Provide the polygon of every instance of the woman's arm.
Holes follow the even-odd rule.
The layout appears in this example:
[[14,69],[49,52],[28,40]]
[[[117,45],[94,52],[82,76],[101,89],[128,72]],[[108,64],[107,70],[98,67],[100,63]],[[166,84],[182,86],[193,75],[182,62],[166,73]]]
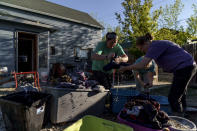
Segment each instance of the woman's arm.
[[144,88],[144,83],[140,76],[139,72],[137,71],[133,71],[133,73],[136,79],[136,81],[138,81],[142,88],[143,86]]
[[151,60],[151,58],[146,57],[142,57],[144,58],[138,63],[133,64],[129,66],[124,66],[123,68],[123,66],[118,70],[120,71],[131,70],[135,70],[142,69],[146,68],[146,67],[149,63]]
[[153,85],[153,80],[154,72],[147,72],[147,76],[149,87],[152,87]]

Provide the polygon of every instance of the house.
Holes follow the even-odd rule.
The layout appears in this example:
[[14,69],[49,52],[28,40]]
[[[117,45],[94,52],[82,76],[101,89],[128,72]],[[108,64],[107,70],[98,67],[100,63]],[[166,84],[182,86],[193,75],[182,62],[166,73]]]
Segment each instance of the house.
[[43,71],[48,72],[50,68],[53,63],[66,63],[78,65],[75,59],[81,57],[87,59],[90,53],[92,48],[94,48],[96,43],[102,39],[101,33],[102,33],[103,26],[90,16],[86,13],[82,12],[66,7],[59,5],[43,0],[1,0],[0,3],[0,67],[7,66],[9,72],[14,71],[18,72],[39,71],[39,72]]

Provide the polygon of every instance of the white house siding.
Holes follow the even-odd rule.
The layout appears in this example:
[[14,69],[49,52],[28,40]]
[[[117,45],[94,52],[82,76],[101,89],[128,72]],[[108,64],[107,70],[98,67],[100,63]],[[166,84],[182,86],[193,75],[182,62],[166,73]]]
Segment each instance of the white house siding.
[[[52,17],[37,14],[12,8],[7,7],[3,6],[0,5],[0,14],[2,14],[12,16],[17,16],[18,18],[22,18],[40,23],[41,23],[54,26],[57,30],[58,31],[50,33],[50,35],[49,40],[50,38],[49,45],[51,46],[55,46],[56,51],[55,55],[49,57],[50,59],[50,63],[54,63],[58,62],[65,63],[73,63],[74,59],[73,58],[74,52],[73,52],[75,47],[79,46],[86,49],[89,48],[94,48],[97,43],[101,40],[101,33],[102,33],[101,29],[77,23]],[[25,25],[22,29],[22,27],[16,27],[19,29],[30,30],[32,29],[28,28],[25,29]],[[37,30],[38,34],[42,32],[42,30]],[[12,46],[14,45],[12,41]],[[0,23],[0,27],[1,29],[1,25]]]
[[8,67],[9,72],[10,71],[14,71],[15,67],[15,61],[14,63],[15,57],[15,52],[14,48],[15,49],[13,44],[14,38],[13,40],[14,33],[13,31],[5,29],[1,29],[0,27],[0,67],[4,67],[4,66]]

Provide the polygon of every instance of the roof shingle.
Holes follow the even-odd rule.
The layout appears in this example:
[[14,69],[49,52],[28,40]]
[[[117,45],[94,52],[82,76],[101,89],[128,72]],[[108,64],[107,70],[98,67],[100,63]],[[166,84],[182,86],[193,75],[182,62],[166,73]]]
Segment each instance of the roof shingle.
[[89,15],[89,14],[79,11],[63,6],[59,5],[43,0],[1,0],[0,3],[0,5],[9,6],[15,8],[16,8],[33,12],[50,16],[54,17],[71,21],[87,25],[102,29],[104,27]]

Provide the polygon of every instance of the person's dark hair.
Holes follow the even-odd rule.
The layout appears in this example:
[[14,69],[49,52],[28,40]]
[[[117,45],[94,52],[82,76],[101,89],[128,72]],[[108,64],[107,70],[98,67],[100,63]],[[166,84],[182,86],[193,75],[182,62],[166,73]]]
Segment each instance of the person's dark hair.
[[115,39],[117,38],[117,34],[114,32],[108,32],[106,35],[106,40],[110,40]]
[[153,39],[152,35],[149,33],[148,33],[144,36],[138,37],[136,41],[136,45],[143,45],[145,42],[150,41]]

